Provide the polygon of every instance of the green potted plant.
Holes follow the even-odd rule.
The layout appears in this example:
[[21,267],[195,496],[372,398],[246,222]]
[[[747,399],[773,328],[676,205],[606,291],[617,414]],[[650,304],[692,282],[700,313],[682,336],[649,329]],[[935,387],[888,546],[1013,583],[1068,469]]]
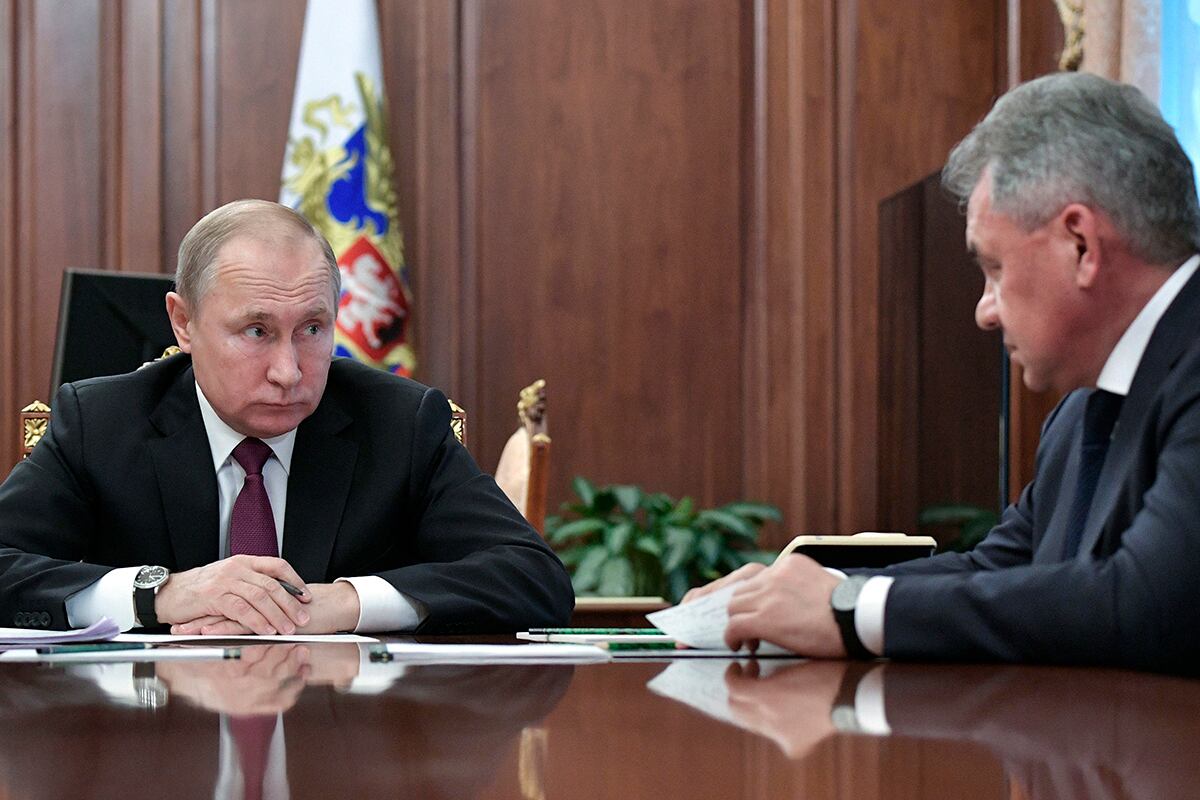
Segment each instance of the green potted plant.
[[579,502],[563,504],[562,515],[546,519],[546,536],[572,574],[574,589],[579,596],[661,596],[677,603],[689,588],[708,582],[749,562],[771,563],[775,554],[757,549],[759,530],[764,521],[782,519],[778,508],[763,503],[737,502],[710,509],[698,509],[690,496],[677,501],[664,493],[651,493],[633,485],[596,486],[583,477],[576,477],[572,485]]

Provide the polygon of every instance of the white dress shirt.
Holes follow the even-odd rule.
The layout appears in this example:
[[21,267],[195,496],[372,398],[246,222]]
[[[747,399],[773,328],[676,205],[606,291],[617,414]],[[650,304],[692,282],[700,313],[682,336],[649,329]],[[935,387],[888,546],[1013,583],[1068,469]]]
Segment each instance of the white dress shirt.
[[[1097,380],[1097,387],[1122,396],[1127,395],[1152,334],[1162,316],[1180,291],[1200,265],[1200,255],[1194,255],[1175,270],[1137,315],[1109,355]],[[887,576],[873,576],[863,585],[857,601],[855,615],[855,629],[864,646],[874,655],[883,655],[886,599],[894,578]]]
[[[233,450],[245,437],[226,424],[217,414],[197,384],[196,391],[211,451],[219,493],[218,522],[219,555],[222,559],[229,556],[229,529],[233,505],[245,479],[245,471],[232,455]],[[139,567],[114,568],[94,583],[68,598],[65,605],[71,627],[86,627],[105,615],[116,621],[123,631],[137,625],[133,604],[133,581]],[[358,595],[361,610],[355,632],[413,630],[426,616],[425,609],[378,576],[338,578],[351,583]],[[263,466],[263,482],[272,508],[279,552],[283,553],[283,526],[286,508],[288,478],[296,434],[296,429],[264,441],[274,453]]]

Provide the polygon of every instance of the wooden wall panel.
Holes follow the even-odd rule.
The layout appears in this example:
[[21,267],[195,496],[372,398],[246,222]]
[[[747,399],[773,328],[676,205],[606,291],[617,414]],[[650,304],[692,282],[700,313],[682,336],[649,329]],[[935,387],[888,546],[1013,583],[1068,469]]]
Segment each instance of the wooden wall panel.
[[878,470],[878,324],[880,312],[877,277],[878,204],[882,199],[940,167],[950,149],[990,107],[996,83],[994,49],[1006,22],[993,3],[964,3],[948,0],[921,3],[917,14],[911,5],[884,0],[864,0],[843,6],[839,24],[844,36],[838,56],[841,114],[840,210],[838,259],[840,295],[837,333],[840,357],[838,370],[840,443],[838,533],[871,530],[887,499],[876,496],[875,481]]
[[[16,242],[19,222],[16,177],[19,167],[19,157],[16,103],[18,70],[17,66],[18,38],[16,8],[16,0],[0,0],[0,432],[8,430],[4,421],[16,419],[17,410],[25,404],[18,402],[18,373],[15,349],[19,330],[17,322],[19,272],[16,261]],[[0,473],[4,473],[18,449],[15,425],[7,435],[0,433]]]
[[[532,377],[549,378],[555,453],[551,507],[565,499],[572,474],[637,483],[715,503],[747,495],[782,505],[788,521],[768,538],[776,545],[794,531],[845,532],[871,527],[877,510],[878,304],[875,231],[878,200],[940,165],[947,149],[991,103],[1010,44],[1004,16],[1018,14],[1013,43],[1023,71],[1045,62],[1054,10],[1012,0],[985,3],[806,0],[579,0],[380,0],[385,68],[402,219],[415,294],[419,378],[444,388],[470,409],[472,450],[489,470],[514,423],[515,392]],[[70,265],[171,272],[178,242],[202,212],[238,196],[276,197],[304,13],[300,0],[78,0],[0,0],[0,418],[12,420],[20,403],[46,394],[60,275]],[[5,424],[0,457],[11,464],[17,445]]]
[[478,375],[477,453],[484,465],[494,465],[504,436],[515,427],[514,393],[530,376],[546,377],[554,406],[554,495],[560,496],[572,473],[583,473],[599,481],[632,482],[710,502],[735,499],[740,485],[742,296],[739,163],[742,74],[739,30],[743,22],[737,2],[485,2],[466,5],[478,38],[476,59],[465,43],[466,63],[474,61],[476,94],[463,94],[477,125],[464,167],[477,175],[464,181],[475,223],[471,268],[477,275],[479,322],[474,374]]

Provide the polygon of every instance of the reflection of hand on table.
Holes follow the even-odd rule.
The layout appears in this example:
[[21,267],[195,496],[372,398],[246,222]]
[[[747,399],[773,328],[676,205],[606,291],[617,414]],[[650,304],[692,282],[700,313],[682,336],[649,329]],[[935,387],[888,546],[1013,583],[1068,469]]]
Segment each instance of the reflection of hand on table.
[[737,663],[731,664],[726,673],[729,709],[741,725],[774,741],[790,759],[804,758],[821,742],[836,732],[831,720],[831,711],[848,667],[844,661],[810,661],[784,667],[763,678],[758,677],[758,666],[755,661],[746,666]]
[[255,715],[272,714],[287,710],[294,705],[304,687],[311,672],[309,647],[299,644],[280,644],[242,647],[241,658],[210,661],[161,661],[156,664],[156,676],[165,682],[171,695],[183,697],[194,705],[211,711],[236,715]]

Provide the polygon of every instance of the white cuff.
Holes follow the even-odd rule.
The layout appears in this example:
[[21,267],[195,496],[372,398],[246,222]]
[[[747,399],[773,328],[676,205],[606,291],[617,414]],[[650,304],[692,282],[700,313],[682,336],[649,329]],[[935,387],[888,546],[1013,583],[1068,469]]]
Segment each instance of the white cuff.
[[857,599],[855,615],[855,629],[862,644],[875,656],[884,656],[884,613],[887,595],[894,578],[885,576],[872,576],[864,584]]
[[876,668],[869,672],[860,680],[855,693],[855,715],[862,732],[882,736],[890,735],[891,731],[886,718],[884,696],[882,668]]
[[347,578],[339,578],[336,582],[348,582],[355,588],[359,599],[360,613],[354,632],[361,633],[414,630],[427,615],[427,611],[418,603],[405,596],[384,579],[377,576],[362,576]]
[[403,677],[406,671],[406,666],[403,662],[395,661],[372,661],[369,654],[372,645],[359,645],[360,653],[359,672],[352,680],[345,691],[351,694],[361,694],[368,695],[382,693],[392,686],[397,680]]
[[128,631],[137,625],[133,602],[133,582],[140,567],[115,568],[96,581],[67,598],[66,607],[68,622],[73,628],[85,628],[106,616],[116,622],[122,631]]

